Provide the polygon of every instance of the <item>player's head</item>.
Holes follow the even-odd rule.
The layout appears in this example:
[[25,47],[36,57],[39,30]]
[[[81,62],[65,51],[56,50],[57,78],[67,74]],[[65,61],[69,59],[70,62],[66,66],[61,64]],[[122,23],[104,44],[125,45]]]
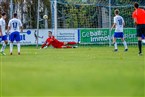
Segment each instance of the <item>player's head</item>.
[[13,16],[15,18],[17,18],[17,13],[14,13]]
[[139,8],[139,5],[136,1],[134,4],[134,8],[136,9]]
[[119,10],[117,8],[114,12],[115,15],[119,15]]
[[2,15],[2,18],[6,19],[6,13],[4,12],[0,15]]
[[50,31],[48,31],[48,36],[51,37],[52,36],[52,32]]

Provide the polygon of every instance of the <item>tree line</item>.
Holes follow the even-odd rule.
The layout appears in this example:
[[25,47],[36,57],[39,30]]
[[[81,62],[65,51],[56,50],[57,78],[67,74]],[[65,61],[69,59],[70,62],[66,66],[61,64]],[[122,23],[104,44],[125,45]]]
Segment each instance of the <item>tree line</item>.
[[[57,7],[57,22],[58,28],[98,28],[109,27],[109,5],[108,1],[110,0],[58,0]],[[5,12],[8,14],[8,17],[6,21],[8,22],[8,19],[10,19],[10,13],[11,9],[13,9],[13,13],[16,12],[18,13],[19,17],[22,21],[24,26],[24,28],[36,28],[37,26],[37,14],[38,0],[11,0],[13,1],[12,5],[14,6],[10,6],[10,0],[2,0],[0,3],[0,13]],[[136,1],[140,3],[140,5],[144,7],[145,3],[145,0],[111,0],[111,17],[113,20],[114,13],[114,9],[118,8],[120,10],[120,14],[124,17],[126,23],[126,27],[134,27],[133,22],[131,17],[133,17],[131,15],[134,9],[132,5]],[[51,1],[53,0],[40,0],[40,6],[39,10],[40,14],[40,28],[51,28],[52,26],[52,18]],[[49,19],[47,21],[43,19],[43,15],[45,14],[48,15]]]

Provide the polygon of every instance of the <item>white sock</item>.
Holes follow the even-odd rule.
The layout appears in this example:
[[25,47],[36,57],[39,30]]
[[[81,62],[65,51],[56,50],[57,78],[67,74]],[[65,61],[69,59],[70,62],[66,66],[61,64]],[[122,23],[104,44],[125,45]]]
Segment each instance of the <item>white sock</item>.
[[114,45],[115,49],[119,49],[117,47],[117,42],[115,42]]
[[126,41],[124,41],[123,44],[126,50],[127,49],[128,49]]
[[5,52],[4,51],[6,47],[6,46],[5,42],[3,42],[1,50],[1,52]]
[[14,52],[13,51],[13,43],[10,43],[10,53]]
[[18,53],[20,53],[20,43],[17,43]]

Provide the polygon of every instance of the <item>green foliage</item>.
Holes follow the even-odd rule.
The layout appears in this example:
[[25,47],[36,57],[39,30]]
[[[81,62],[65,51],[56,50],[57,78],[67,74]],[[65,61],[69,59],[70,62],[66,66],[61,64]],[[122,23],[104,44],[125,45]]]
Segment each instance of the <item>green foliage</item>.
[[[63,28],[65,24],[66,29],[67,28],[94,28],[103,27],[104,24],[103,24],[102,20],[108,18],[107,16],[109,15],[108,5],[109,1],[107,0],[58,0],[59,2],[60,4],[58,4],[58,9],[62,15],[58,14],[58,18],[64,17],[62,19],[57,21],[61,23],[60,25],[57,25],[61,28]],[[111,4],[113,7],[111,8],[112,12],[111,17],[112,15],[111,19],[113,19],[114,15],[114,9],[118,8],[120,11],[120,15],[125,19],[126,25],[125,27],[134,27],[132,16],[132,12],[134,11],[133,4],[135,1],[139,2],[141,6],[144,5],[145,5],[145,1],[139,0],[111,0]],[[102,8],[105,8],[107,10],[105,15],[106,15],[104,19],[103,17]],[[62,4],[60,2],[62,2],[66,4]],[[91,4],[89,5],[84,5],[86,4]],[[65,22],[60,22],[60,21],[64,21]],[[109,23],[108,25],[109,28]],[[108,21],[109,22],[109,18]]]
[[[93,16],[96,11],[96,7],[94,6],[77,5],[66,5],[58,4],[58,11],[59,9],[62,13],[64,15],[59,15],[58,13],[58,17],[63,17],[62,20],[63,18],[65,22],[66,20],[65,24],[67,25],[66,28],[76,28],[89,27],[93,27],[92,25],[96,26],[97,19],[96,18],[96,14],[93,18]],[[64,11],[61,11],[62,9]]]
[[[9,8],[9,4],[5,2],[1,2],[0,7],[0,14],[3,12],[9,13],[8,12]],[[8,22],[8,18],[7,17],[6,22]],[[7,15],[9,18],[8,14]],[[1,17],[2,16],[0,16],[0,17]]]
[[[109,0],[58,0],[58,5],[57,9],[58,13],[58,27],[61,28],[102,28],[104,24],[107,25],[106,27],[109,27],[109,12],[108,8],[109,2]],[[112,5],[111,11],[112,9],[111,16],[112,15],[111,19],[113,19],[114,13],[114,9],[118,8],[120,11],[120,16],[121,14],[124,18],[126,23],[126,27],[133,27],[133,21],[131,17],[132,17],[131,15],[134,9],[133,7],[133,3],[136,1],[143,7],[145,4],[145,0],[111,0],[111,7]],[[35,28],[37,27],[36,23],[37,17],[37,10],[38,4],[37,6],[38,0],[26,0],[27,2],[27,7],[28,11],[22,14],[26,14],[26,17],[27,23],[24,24],[24,28],[27,28],[25,27],[29,26],[29,28]],[[42,12],[40,12],[40,17],[42,18],[44,14],[45,9],[47,8],[48,12],[47,13],[49,18],[48,21],[48,27],[51,28],[52,20],[51,4],[50,0],[40,0],[43,6]],[[8,17],[7,22],[9,19],[9,13],[10,9],[9,8],[10,0],[6,1],[8,2],[3,2],[0,4],[0,8],[1,12],[2,10],[8,13]],[[17,6],[15,5],[20,4],[20,6],[23,6],[23,0],[13,0],[14,4],[13,2],[14,6]],[[44,19],[40,24],[40,28],[44,28],[44,23],[45,25]],[[106,8],[105,13],[102,12],[102,8]],[[105,20],[105,24],[104,22],[103,20]],[[18,8],[17,7],[13,7],[16,8]],[[21,9],[22,11],[22,8]]]

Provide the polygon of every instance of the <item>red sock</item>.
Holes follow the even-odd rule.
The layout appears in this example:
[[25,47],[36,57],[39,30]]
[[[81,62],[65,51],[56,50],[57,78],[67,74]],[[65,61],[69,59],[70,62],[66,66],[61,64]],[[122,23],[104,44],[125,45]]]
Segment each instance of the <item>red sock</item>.
[[75,42],[68,42],[68,45],[75,45],[77,43]]

